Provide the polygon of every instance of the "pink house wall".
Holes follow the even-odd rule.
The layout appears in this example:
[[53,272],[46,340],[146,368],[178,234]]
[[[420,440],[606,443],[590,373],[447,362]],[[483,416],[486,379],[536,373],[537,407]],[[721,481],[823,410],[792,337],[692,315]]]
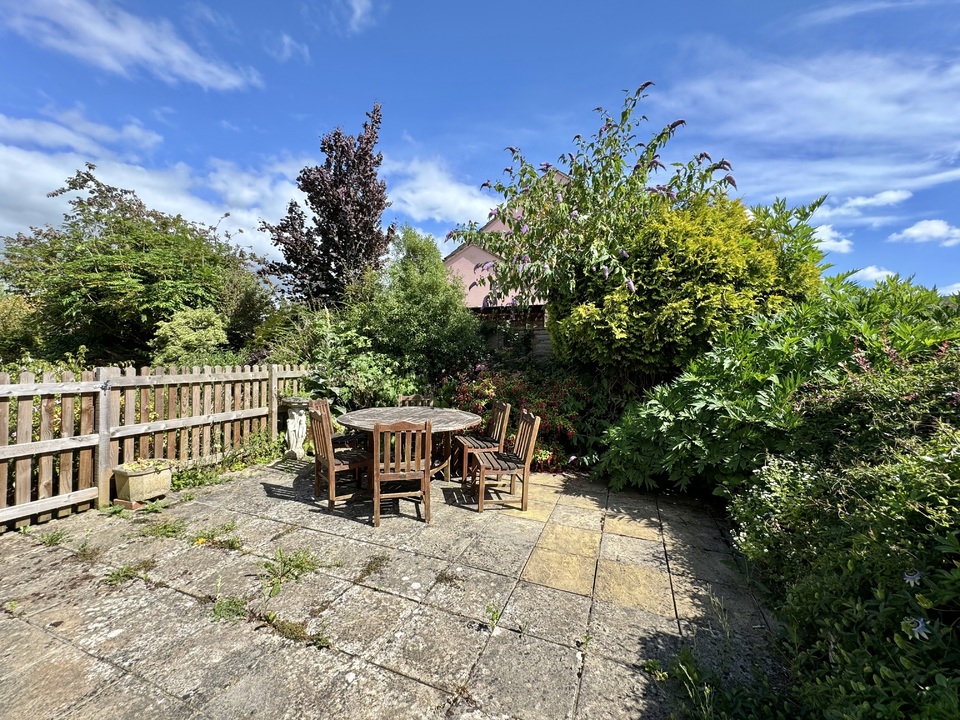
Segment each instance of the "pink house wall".
[[[466,306],[473,308],[479,308],[483,306],[483,300],[489,291],[489,286],[476,284],[477,279],[488,277],[489,272],[482,270],[480,266],[497,259],[494,255],[474,245],[467,245],[460,248],[446,258],[444,263],[448,270],[462,279],[466,293]],[[511,295],[500,301],[500,305],[508,304],[513,295]]]

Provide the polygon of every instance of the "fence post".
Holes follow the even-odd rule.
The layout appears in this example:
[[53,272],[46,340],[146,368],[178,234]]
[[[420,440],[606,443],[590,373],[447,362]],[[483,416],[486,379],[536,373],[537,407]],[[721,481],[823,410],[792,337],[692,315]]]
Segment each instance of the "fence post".
[[269,367],[268,400],[268,419],[270,431],[270,438],[271,442],[277,441],[278,435],[279,380],[277,376],[278,365],[272,363]]
[[96,503],[98,509],[107,507],[110,502],[110,483],[112,472],[110,461],[110,368],[98,367],[95,371],[95,380],[100,383],[98,403],[97,420],[98,443],[97,448],[97,477],[98,497]]

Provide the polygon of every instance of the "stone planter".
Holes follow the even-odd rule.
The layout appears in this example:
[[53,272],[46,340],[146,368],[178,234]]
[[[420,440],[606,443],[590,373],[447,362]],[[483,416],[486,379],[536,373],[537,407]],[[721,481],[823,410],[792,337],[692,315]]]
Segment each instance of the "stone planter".
[[149,464],[133,463],[114,468],[114,476],[116,481],[117,497],[127,503],[139,503],[169,493],[172,479],[172,468],[162,464]]

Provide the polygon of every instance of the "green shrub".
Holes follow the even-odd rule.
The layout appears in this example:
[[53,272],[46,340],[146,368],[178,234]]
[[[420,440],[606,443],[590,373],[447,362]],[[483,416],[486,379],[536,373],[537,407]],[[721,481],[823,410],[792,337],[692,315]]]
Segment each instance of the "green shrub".
[[573,151],[560,156],[557,168],[542,162],[539,169],[516,148],[504,180],[491,184],[504,201],[493,213],[504,232],[483,232],[475,225],[457,231],[457,239],[472,242],[499,257],[491,270],[490,297],[495,303],[512,293],[521,304],[548,303],[548,328],[559,358],[593,373],[599,372],[629,387],[644,387],[675,376],[681,367],[708,347],[716,334],[738,325],[755,312],[775,312],[817,291],[823,257],[807,221],[819,202],[789,210],[784,201],[750,210],[726,193],[736,187],[729,162],[701,154],[662,177],[657,174],[667,168],[660,155],[683,120],[669,124],[641,143],[635,129],[646,118],[636,111],[646,86],[627,96],[621,112],[611,114],[599,108],[601,128],[591,136],[575,136]]
[[615,489],[630,483],[650,487],[665,483],[684,489],[697,487],[730,495],[757,468],[763,465],[768,453],[796,454],[806,452],[797,442],[818,443],[817,432],[797,435],[807,408],[796,406],[799,390],[816,383],[821,390],[838,385],[848,374],[888,371],[913,358],[933,355],[941,344],[960,338],[960,311],[941,300],[935,291],[890,277],[868,290],[838,277],[827,282],[821,295],[772,317],[754,316],[743,327],[721,334],[711,350],[690,363],[678,379],[650,390],[645,401],[632,404],[604,438],[608,446],[597,469],[608,476]]
[[[169,320],[158,323],[155,336],[151,344],[154,352],[153,363],[160,366],[177,365],[236,364],[236,359],[231,355],[232,362],[219,362],[222,358],[216,353],[226,351],[227,336],[223,317],[211,308],[177,310]],[[208,363],[211,358],[214,362]]]
[[484,349],[478,320],[465,304],[462,284],[447,273],[438,248],[432,238],[421,235],[410,226],[403,226],[394,242],[393,260],[381,274],[368,274],[364,282],[350,289],[346,297],[343,312],[344,320],[369,340],[371,351],[396,359],[402,375],[423,376],[430,383],[475,364]]
[[590,464],[597,457],[599,437],[616,402],[600,381],[593,381],[557,366],[531,367],[526,370],[492,370],[480,365],[472,371],[450,378],[441,386],[440,395],[445,404],[482,415],[485,424],[489,419],[489,404],[495,399],[511,404],[511,435],[523,408],[542,418],[533,466],[540,470],[556,471]]
[[755,486],[735,499],[731,511],[740,528],[737,544],[772,586],[776,584],[783,597],[779,615],[787,622],[797,647],[794,675],[801,680],[796,690],[802,702],[826,718],[957,717],[960,682],[960,638],[956,635],[960,611],[960,449],[960,433],[951,428],[882,465],[826,470],[810,464],[781,461],[771,463],[758,473]]

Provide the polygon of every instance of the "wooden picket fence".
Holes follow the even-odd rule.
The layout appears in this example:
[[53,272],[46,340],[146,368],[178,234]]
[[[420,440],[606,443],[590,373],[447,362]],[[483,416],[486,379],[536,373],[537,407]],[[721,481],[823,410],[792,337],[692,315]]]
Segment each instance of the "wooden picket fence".
[[8,374],[0,373],[0,526],[36,516],[38,521],[108,504],[114,466],[140,459],[166,459],[179,466],[212,462],[245,443],[254,434],[265,433],[274,441],[278,435],[280,397],[299,394],[301,381],[309,372],[308,366],[272,365],[268,366],[168,368],[98,368],[75,377],[74,373],[44,373],[40,379],[25,371],[14,383]]

